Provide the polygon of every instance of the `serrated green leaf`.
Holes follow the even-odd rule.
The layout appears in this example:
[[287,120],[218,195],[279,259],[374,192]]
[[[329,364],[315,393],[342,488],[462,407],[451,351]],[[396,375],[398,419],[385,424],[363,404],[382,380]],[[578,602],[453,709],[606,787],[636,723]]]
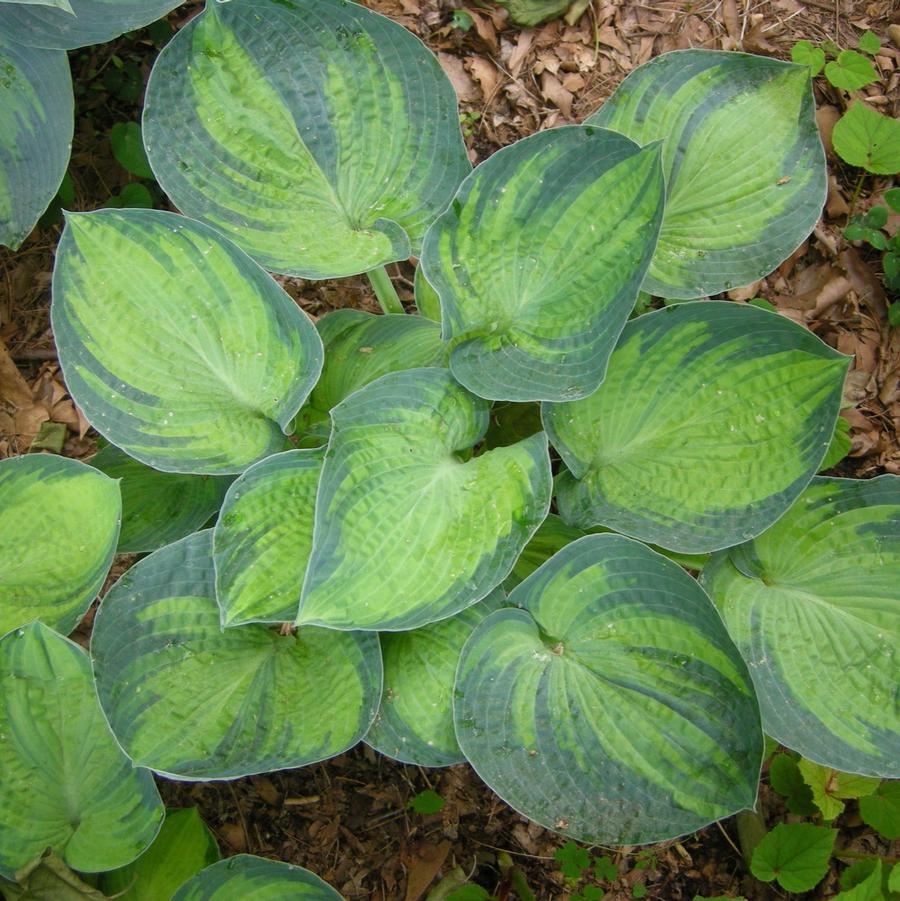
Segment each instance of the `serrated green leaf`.
[[95,697],[89,658],[81,648],[40,623],[32,623],[0,638],[0,823],[0,874],[9,878],[51,846],[70,867],[87,872],[98,872],[125,865],[138,856],[156,835],[165,812],[149,772],[133,768],[114,740]]
[[220,852],[215,839],[195,808],[167,810],[161,830],[153,843],[137,860],[125,867],[102,875],[98,883],[107,896],[115,896],[123,901],[160,901],[171,898],[182,884],[206,867],[219,860]]
[[216,575],[216,595],[223,627],[255,622],[290,622],[296,617],[301,589],[312,544],[315,500],[324,457],[324,449],[293,450],[271,456],[247,469],[230,487],[214,532],[213,546]]
[[408,315],[375,315],[357,310],[346,309],[329,313],[317,321],[316,326],[325,348],[325,361],[321,376],[297,420],[298,434],[318,434],[326,443],[330,432],[329,412],[341,401],[355,391],[387,373],[416,368],[446,366],[448,350],[441,338],[439,326],[427,319]]
[[602,380],[610,353],[631,310],[655,248],[662,217],[665,189],[658,145],[642,149],[619,133],[591,127],[572,126],[539,132],[493,155],[464,181],[448,209],[436,220],[425,238],[420,265],[441,299],[443,337],[451,343],[450,367],[458,381],[478,395],[489,399],[522,401],[575,399],[592,393]]
[[[11,40],[2,23],[12,5],[0,2],[0,170],[0,243],[16,250],[29,234],[54,197],[66,172],[73,132],[73,94],[67,57],[63,51],[26,48]],[[71,15],[46,7],[46,12]]]
[[237,899],[252,899],[256,901],[281,901],[288,898],[303,901],[343,901],[342,897],[330,886],[308,870],[289,864],[244,854],[240,854],[218,862],[207,868],[184,884],[172,897],[172,901],[233,901]]
[[53,282],[52,324],[67,388],[96,430],[133,457],[159,470],[217,475],[240,472],[255,461],[283,448],[285,431],[318,377],[322,363],[322,344],[310,321],[270,276],[241,251],[205,225],[171,213],[146,210],[107,210],[69,216],[57,253]]
[[183,212],[216,227],[269,269],[310,278],[328,278],[363,272],[416,253],[426,228],[446,204],[470,168],[458,126],[456,93],[434,56],[405,28],[356,4],[334,0],[233,0],[211,4],[171,40],[156,62],[148,86],[144,120],[145,147],[159,183]]
[[114,195],[104,204],[104,208],[113,209],[150,209],[154,208],[153,198],[146,186],[140,183],[134,182],[124,185],[118,194]]
[[[883,781],[873,793],[861,798],[859,804],[861,818],[865,823],[873,828],[880,834],[891,841],[900,837],[900,781]],[[900,885],[895,889],[900,892]]]
[[36,619],[67,635],[76,627],[102,586],[113,559],[120,527],[121,499],[117,483],[76,460],[37,454],[0,461],[0,635]]
[[291,636],[258,624],[221,630],[215,597],[211,531],[204,531],[170,545],[141,560],[110,589],[95,620],[91,645],[98,696],[119,743],[136,763],[187,780],[227,778],[302,765],[332,756],[354,745],[368,729],[377,709],[382,677],[380,652],[375,635],[306,628]]
[[864,56],[852,50],[844,50],[839,53],[836,60],[828,62],[825,67],[825,76],[831,84],[843,90],[854,91],[874,82],[878,81],[879,76],[871,62]]
[[430,815],[438,812],[443,809],[445,802],[443,798],[433,790],[427,789],[414,796],[409,802],[408,806],[417,813],[424,815]]
[[486,599],[447,619],[412,631],[381,634],[381,643],[384,666],[384,685],[379,711],[364,741],[374,749],[399,761],[429,767],[447,766],[465,761],[457,742],[453,725],[452,698],[455,675],[462,647],[476,626],[490,613],[502,606],[506,598],[502,590],[496,589]]
[[704,592],[676,565],[623,535],[590,535],[566,546],[510,594],[511,608],[494,612],[478,626],[462,651],[454,699],[454,718],[460,747],[481,778],[512,807],[544,826],[590,843],[635,844],[672,838],[754,804],[763,746],[755,700],[747,670]]
[[896,651],[900,643],[900,603],[896,588],[900,580],[900,476],[887,475],[865,481],[817,477],[783,518],[754,541],[714,556],[700,580],[715,600],[731,634],[748,663],[759,697],[765,731],[812,761],[847,772],[873,776],[897,776],[900,713],[892,702],[900,676]]
[[888,206],[895,212],[900,213],[900,188],[892,188],[884,191],[884,199]]
[[798,64],[807,66],[810,71],[810,76],[814,77],[820,73],[824,67],[825,63],[825,52],[820,48],[816,47],[810,42],[806,40],[801,40],[796,42],[791,51],[791,57],[794,62]]
[[0,2],[0,34],[4,34],[17,43],[33,48],[47,48],[67,50],[107,42],[120,35],[152,23],[179,5],[180,0],[70,0],[71,12],[62,4],[49,5],[17,2]]
[[113,154],[117,161],[130,173],[142,178],[153,179],[153,174],[144,151],[141,136],[141,126],[136,122],[117,122],[112,127],[110,133],[110,142]]
[[888,882],[888,887],[890,891],[900,893],[900,865],[895,864],[891,870]]
[[798,764],[798,770],[801,774],[804,781],[811,791],[813,802],[822,814],[824,820],[831,821],[843,811],[845,805],[835,794],[833,790],[833,782],[836,772],[832,768],[822,767],[808,759],[801,759]]
[[106,445],[90,461],[90,465],[114,479],[118,479],[122,496],[122,525],[116,549],[118,553],[150,552],[192,533],[202,527],[220,508],[230,481],[227,477],[199,476],[160,472],[133,459],[113,445]]
[[813,800],[813,793],[801,774],[796,760],[788,754],[778,754],[772,758],[769,768],[769,778],[771,787],[785,798],[787,807],[790,812],[804,816],[808,816],[816,812],[816,806]]
[[531,27],[561,15],[570,5],[570,0],[498,0],[499,4],[509,10],[511,22],[527,27]]
[[852,165],[860,167],[877,174],[891,174],[900,171],[900,121],[885,116],[872,109],[860,100],[853,102],[848,110],[834,126],[832,137],[835,150],[841,158]]
[[804,823],[778,825],[762,839],[753,853],[751,871],[755,877],[767,883],[777,879],[780,886],[790,892],[801,892],[810,890],[822,880],[827,872],[831,854],[837,834],[837,830]]
[[770,272],[808,236],[820,216],[827,189],[824,153],[816,126],[809,71],[805,66],[734,52],[688,50],[660,55],[632,72],[588,123],[618,130],[641,145],[661,138],[667,186],[666,210],[658,247],[642,289],[662,297],[696,298],[750,283]]
[[551,441],[569,469],[557,478],[557,503],[563,519],[581,528],[599,524],[678,552],[699,553],[734,545],[759,533],[784,513],[818,470],[832,436],[848,361],[810,333],[782,317],[752,307],[725,302],[677,304],[628,322],[613,354],[604,383],[592,396],[569,404],[543,404],[543,420]]
[[445,369],[413,369],[388,374],[348,397],[332,411],[332,432],[317,498],[313,548],[301,598],[298,623],[312,623],[338,629],[410,630],[452,615],[483,598],[507,576],[520,552],[548,512],[552,485],[546,437],[543,432],[510,447],[493,449],[462,463],[456,455],[477,444],[488,426],[489,405],[459,386]]

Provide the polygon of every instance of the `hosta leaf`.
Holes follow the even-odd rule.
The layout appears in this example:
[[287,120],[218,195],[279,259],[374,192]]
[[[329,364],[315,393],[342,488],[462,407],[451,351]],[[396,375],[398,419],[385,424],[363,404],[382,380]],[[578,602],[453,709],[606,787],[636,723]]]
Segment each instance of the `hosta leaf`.
[[99,883],[106,895],[120,897],[125,901],[160,901],[171,898],[185,881],[220,859],[220,853],[215,839],[195,808],[167,810],[164,823],[153,844],[137,860],[125,867],[103,875]]
[[117,553],[149,552],[188,535],[201,528],[220,507],[230,482],[229,478],[160,472],[133,459],[112,444],[100,450],[90,461],[90,465],[112,478],[119,479],[122,496],[122,524],[117,547]]
[[452,699],[455,676],[462,648],[475,627],[490,613],[502,606],[506,595],[498,588],[482,601],[445,620],[411,631],[382,634],[381,639],[384,668],[384,687],[379,711],[365,741],[378,751],[402,762],[429,767],[448,766],[465,760],[457,742],[453,722]]
[[133,457],[157,469],[175,472],[218,474],[239,472],[255,461],[284,448],[284,432],[317,379],[322,365],[322,345],[312,324],[274,280],[240,250],[205,225],[170,213],[146,210],[107,210],[70,216],[58,249],[53,281],[52,323],[67,387],[96,430]]
[[498,610],[478,626],[462,651],[454,699],[454,718],[460,747],[481,778],[510,805],[541,825],[590,843],[633,844],[670,839],[754,804],[763,748],[758,709],[747,670],[708,598],[684,570],[642,545],[622,536],[606,534],[588,536],[566,546],[511,593],[509,603],[523,609]]
[[550,439],[570,469],[557,480],[558,504],[563,519],[582,528],[598,523],[674,551],[697,553],[728,547],[757,535],[784,513],[818,470],[832,436],[848,360],[803,328],[775,314],[726,302],[677,304],[629,322],[613,354],[604,383],[591,397],[571,403],[543,405],[543,417]]
[[160,18],[180,4],[181,0],[71,0],[71,13],[63,4],[39,5],[32,3],[0,2],[0,32],[16,42],[29,47],[69,49],[107,42],[120,35],[151,23]]
[[755,877],[766,882],[777,880],[781,887],[790,892],[802,892],[810,890],[823,879],[827,872],[837,830],[813,825],[808,823],[778,824],[762,839],[753,852],[751,870]]
[[653,294],[677,298],[700,297],[752,282],[771,271],[811,232],[821,212],[826,193],[825,158],[814,117],[814,104],[808,67],[752,55],[696,49],[664,54],[636,69],[588,122],[616,130],[642,145],[661,138],[664,142],[663,159],[667,182],[666,210],[658,247],[643,288]]
[[815,762],[843,771],[874,776],[900,776],[900,715],[893,701],[900,676],[896,649],[900,646],[900,600],[896,591],[900,580],[900,477],[887,475],[868,481],[816,478],[786,515],[753,542],[718,554],[703,572],[703,583],[715,600],[731,634],[749,665],[759,697],[765,732]]
[[218,228],[271,270],[312,278],[326,278],[362,272],[415,253],[425,229],[447,203],[469,167],[458,123],[456,95],[434,56],[409,31],[361,6],[339,0],[233,0],[224,4],[211,4],[169,43],[157,61],[148,86],[144,123],[145,144],[156,178],[181,210]]
[[64,176],[69,159],[73,129],[73,96],[68,61],[63,51],[27,49],[9,39],[2,23],[10,4],[0,3],[0,168],[0,243],[16,250],[28,235],[53,198]]
[[173,897],[171,901],[233,901],[238,898],[256,901],[281,901],[288,898],[304,901],[342,901],[341,896],[330,886],[308,870],[289,864],[244,854],[240,854],[218,862],[207,868],[183,885]]
[[99,699],[120,744],[136,763],[184,779],[219,779],[299,766],[332,756],[355,744],[369,727],[377,709],[382,677],[380,652],[376,636],[306,628],[293,635],[281,635],[278,630],[255,624],[221,631],[215,597],[211,532],[206,530],[168,546],[138,562],[108,593],[95,620],[91,647]]
[[451,345],[450,367],[458,381],[481,397],[503,400],[565,400],[589,395],[601,382],[611,350],[631,310],[657,242],[665,191],[658,144],[643,150],[627,138],[603,129],[575,126],[540,132],[494,154],[464,181],[452,203],[429,230],[420,261],[428,280],[440,296],[444,337]]
[[878,174],[892,174],[900,171],[900,122],[877,112],[860,101],[855,101],[835,125],[833,135],[835,151],[848,163]]
[[103,585],[115,552],[121,511],[120,493],[116,482],[75,460],[54,456],[36,454],[0,461],[0,635],[23,624],[38,619],[66,635],[74,629]]
[[512,446],[488,451],[464,463],[456,456],[476,444],[487,428],[489,405],[461,388],[444,369],[417,369],[388,374],[348,397],[332,411],[333,428],[317,498],[313,548],[301,599],[298,621],[343,629],[407,630],[450,616],[481,599],[505,578],[520,552],[548,511],[552,485],[546,437],[543,432]]
[[301,589],[312,543],[315,502],[325,449],[310,450],[293,450],[274,455],[249,468],[231,485],[215,528],[213,544],[216,575],[216,593],[223,627],[252,622],[290,622],[296,617]]
[[150,773],[133,767],[113,739],[96,699],[88,656],[81,648],[38,622],[7,634],[0,642],[0,823],[0,874],[8,878],[51,846],[72,868],[95,873],[125,865],[138,856],[153,839],[163,818],[163,808]]
[[356,310],[346,309],[330,313],[318,320],[316,325],[325,348],[325,361],[321,376],[298,418],[297,432],[318,430],[326,442],[330,430],[329,411],[354,391],[390,372],[425,367],[438,367],[446,365],[448,350],[441,338],[439,326],[427,319],[408,315],[375,315]]
[[0,3],[8,3],[17,2],[26,5],[32,4],[41,5],[62,9],[72,13],[72,7],[68,0],[0,0]]

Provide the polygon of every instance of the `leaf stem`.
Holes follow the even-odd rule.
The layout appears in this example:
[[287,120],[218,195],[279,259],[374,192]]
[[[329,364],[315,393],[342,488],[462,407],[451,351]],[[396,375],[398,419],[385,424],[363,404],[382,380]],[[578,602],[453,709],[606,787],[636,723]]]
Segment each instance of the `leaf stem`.
[[405,311],[384,266],[383,266],[366,273],[380,305],[384,313],[388,314],[395,313],[404,314]]

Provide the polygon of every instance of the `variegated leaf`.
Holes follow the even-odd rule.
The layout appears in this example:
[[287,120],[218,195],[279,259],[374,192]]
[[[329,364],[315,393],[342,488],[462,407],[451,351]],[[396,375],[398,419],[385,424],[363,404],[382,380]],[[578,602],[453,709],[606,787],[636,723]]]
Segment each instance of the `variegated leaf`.
[[599,524],[677,552],[702,553],[734,545],[759,534],[787,510],[816,472],[828,448],[838,411],[848,360],[807,331],[783,317],[753,307],[720,301],[679,304],[637,318],[627,325],[612,356],[605,381],[591,397],[570,404],[543,404],[544,427],[570,470],[557,478],[558,506],[563,519],[582,528]]
[[[73,96],[68,61],[63,51],[26,48],[11,40],[3,26],[4,14],[8,14],[8,4],[0,3],[0,168],[0,243],[16,250],[29,234],[53,198],[64,176],[69,159],[73,129]],[[69,14],[47,7],[33,7],[50,13]]]
[[298,623],[312,623],[338,629],[407,630],[446,618],[483,598],[505,578],[521,550],[548,512],[551,489],[550,462],[544,432],[509,447],[497,448],[465,461],[461,459],[483,436],[488,424],[489,405],[458,385],[447,370],[428,368],[389,373],[347,398],[332,411],[333,428],[317,498],[313,548],[301,598]]
[[662,54],[632,72],[587,123],[619,131],[640,144],[662,139],[667,191],[665,216],[658,247],[643,287],[648,293],[677,298],[699,297],[747,284],[769,273],[808,236],[820,216],[826,193],[825,159],[815,120],[815,106],[807,67],[749,54],[695,49]]
[[8,633],[0,642],[0,823],[0,875],[10,878],[50,847],[72,867],[89,873],[110,870],[131,862],[153,841],[165,812],[152,778],[146,770],[134,769],[114,740],[96,698],[88,655],[79,647],[38,622]]
[[703,572],[702,582],[716,602],[730,632],[749,665],[759,695],[765,732],[810,760],[846,772],[900,778],[900,717],[897,701],[900,667],[900,476],[886,475],[867,481],[816,477],[791,509],[779,521],[753,541],[717,554]]
[[377,636],[307,627],[288,635],[259,624],[221,630],[215,595],[211,531],[204,531],[170,545],[141,560],[110,589],[95,620],[91,646],[99,701],[121,746],[135,763],[185,780],[220,779],[304,765],[342,752],[362,738],[374,718],[381,692],[382,668]]
[[542,825],[588,843],[631,844],[668,840],[754,804],[763,749],[758,708],[747,669],[708,598],[694,580],[676,565],[636,542],[614,534],[587,536],[565,547],[512,592],[508,602],[516,607],[494,612],[477,627],[462,651],[454,696],[454,717],[460,748],[483,780],[512,807]]
[[444,338],[451,344],[450,367],[456,378],[472,392],[489,399],[562,401],[587,396],[601,383],[612,348],[629,314],[654,251],[662,218],[665,188],[658,145],[642,149],[623,136],[604,129],[576,126],[542,131],[494,154],[464,181],[452,203],[428,231],[420,266],[440,298]]
[[404,28],[356,4],[337,0],[235,0],[211,4],[175,36],[159,57],[149,82],[144,119],[145,143],[150,163],[161,185],[183,212],[217,227],[270,270],[319,279],[360,273],[411,255],[420,244],[425,229],[446,204],[470,168],[461,137],[455,92],[434,56]]
[[317,379],[322,366],[322,346],[313,325],[271,277],[239,249],[205,225],[170,213],[150,210],[107,210],[70,216],[58,249],[53,281],[52,323],[67,387],[93,426],[130,456],[159,470],[218,475],[239,472],[255,461],[284,448],[284,433]]

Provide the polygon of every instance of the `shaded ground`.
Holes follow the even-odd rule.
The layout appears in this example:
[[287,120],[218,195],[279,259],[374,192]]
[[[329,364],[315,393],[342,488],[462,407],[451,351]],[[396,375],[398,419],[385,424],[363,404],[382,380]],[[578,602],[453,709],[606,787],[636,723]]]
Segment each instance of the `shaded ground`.
[[[892,0],[727,0],[703,2],[596,0],[570,16],[530,30],[511,26],[500,7],[465,7],[472,24],[466,31],[454,25],[454,7],[429,0],[371,0],[370,5],[417,33],[436,53],[460,95],[463,125],[473,162],[536,130],[580,120],[595,110],[632,68],[663,51],[689,47],[739,49],[786,58],[796,39],[827,40],[852,48],[864,29],[876,31],[885,46],[877,61],[883,80],[867,89],[868,101],[890,116],[900,113],[900,50]],[[246,850],[312,868],[349,898],[419,900],[439,876],[457,866],[501,898],[512,897],[498,867],[497,852],[509,852],[537,898],[566,898],[569,889],[553,856],[563,840],[520,817],[483,786],[467,765],[432,772],[396,764],[362,746],[323,765],[227,783],[191,784],[160,782],[165,799],[173,805],[197,804],[227,854]],[[840,474],[867,477],[883,472],[900,473],[900,330],[888,327],[877,252],[847,245],[840,236],[850,210],[863,211],[878,202],[890,180],[861,176],[829,154],[831,181],[827,212],[813,236],[778,270],[752,287],[728,293],[734,301],[765,296],[781,311],[855,359],[845,393],[845,416],[851,428],[852,453],[839,467]],[[37,229],[17,254],[0,250],[0,458],[47,445],[74,457],[88,458],[96,448],[90,428],[68,398],[59,371],[49,324],[49,287],[59,222]],[[114,122],[136,120],[144,82],[166,31],[158,29],[71,54],[78,106],[72,168],[76,209],[95,209],[133,180],[111,156],[107,132]],[[610,851],[618,876],[603,884],[611,900],[645,896],[666,901],[739,893],[752,901],[782,896],[747,875],[732,822],[651,849]],[[314,283],[282,278],[288,291],[312,317],[339,307],[377,308],[364,279]],[[841,819],[841,845],[856,852],[880,851],[851,805]],[[848,99],[818,79],[816,89],[824,140]],[[436,790],[446,802],[440,813],[424,817],[409,810],[408,800],[427,787]],[[411,265],[392,266],[400,297],[412,299]],[[764,783],[760,801],[767,820],[785,813]],[[826,899],[837,893],[837,867],[809,898]],[[188,6],[171,14],[176,28],[200,7]],[[165,200],[149,182],[160,207]]]

